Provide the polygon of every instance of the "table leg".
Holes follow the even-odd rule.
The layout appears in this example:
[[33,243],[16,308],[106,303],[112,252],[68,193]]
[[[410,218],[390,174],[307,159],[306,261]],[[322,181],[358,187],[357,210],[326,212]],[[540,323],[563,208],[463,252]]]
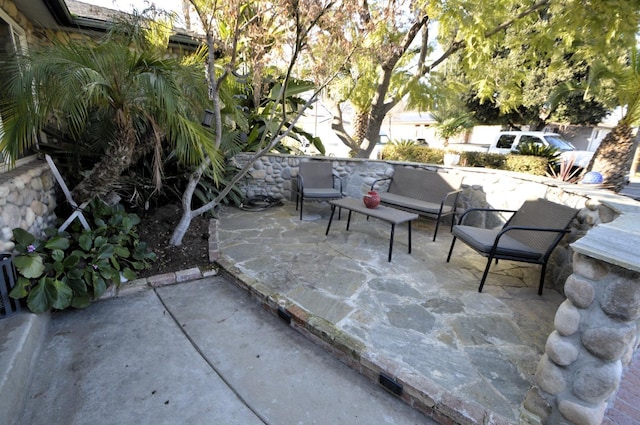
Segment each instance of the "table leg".
[[352,212],[352,210],[349,210],[348,217],[347,225],[346,227],[346,231],[350,230],[349,229],[350,223]]
[[327,236],[329,232],[332,221],[335,211],[336,206],[332,204],[331,208],[331,212],[326,231],[325,236]]
[[390,241],[389,250],[388,262],[391,262],[392,256],[392,249],[393,245],[394,237],[395,224],[393,222],[391,225]]
[[412,221],[410,219],[408,222],[408,253],[411,254],[412,246],[411,242],[412,224],[411,225]]

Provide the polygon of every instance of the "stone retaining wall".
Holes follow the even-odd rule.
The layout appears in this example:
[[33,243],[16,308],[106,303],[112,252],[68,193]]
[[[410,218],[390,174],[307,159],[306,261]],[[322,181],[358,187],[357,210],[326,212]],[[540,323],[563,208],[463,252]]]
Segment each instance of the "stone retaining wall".
[[54,226],[56,218],[54,210],[56,206],[55,187],[55,179],[47,164],[36,160],[20,166],[8,172],[0,174],[0,252],[13,252],[14,244],[11,240],[13,235],[12,229],[21,228],[30,232],[35,235],[40,236],[45,228]]
[[[434,171],[460,174],[464,176],[463,184],[464,192],[460,200],[460,208],[464,209],[475,206],[516,209],[527,199],[533,197],[542,197],[577,208],[583,208],[589,199],[589,195],[571,190],[577,185],[564,185],[550,179],[527,175],[480,168],[446,167],[436,165],[374,160],[352,159],[336,159],[320,157],[306,157],[274,154],[262,157],[253,166],[245,179],[241,180],[240,185],[247,197],[266,195],[282,199],[295,200],[295,178],[298,172],[298,165],[301,160],[331,160],[335,171],[341,178],[346,195],[353,197],[361,197],[368,191],[374,180],[392,176],[396,166],[409,166]],[[235,157],[236,165],[243,166],[251,157],[247,154],[242,154]]]
[[631,204],[614,200],[603,200],[619,214],[614,220],[600,223],[571,246],[574,251],[574,262],[573,273],[566,281],[565,292],[567,299],[558,309],[554,322],[555,330],[547,340],[546,351],[537,368],[536,378],[539,388],[531,389],[524,405],[525,412],[534,412],[537,420],[530,423],[540,424],[540,417],[548,423],[558,423],[564,418],[572,423],[588,425],[600,424],[610,403],[614,399],[625,369],[630,363],[639,343],[640,297],[640,259],[637,254],[640,243],[640,212],[637,203]]
[[[640,297],[640,258],[635,254],[640,243],[640,207],[637,203],[598,188],[566,184],[550,179],[493,170],[355,159],[309,158],[284,155],[269,155],[259,159],[241,185],[247,197],[265,195],[288,200],[295,200],[295,180],[300,160],[330,160],[343,182],[343,189],[348,196],[361,197],[376,179],[392,175],[396,166],[412,166],[435,171],[456,173],[464,176],[460,208],[485,207],[516,209],[528,198],[541,197],[579,209],[579,213],[565,242],[556,249],[549,263],[547,282],[556,282],[556,288],[564,292],[567,299],[557,311],[554,323],[556,329],[549,337],[535,377],[538,385],[523,396],[521,424],[566,423],[593,425],[601,423],[606,409],[619,385],[624,368],[628,365],[639,343]],[[250,159],[249,155],[238,155],[235,160],[242,166]]]

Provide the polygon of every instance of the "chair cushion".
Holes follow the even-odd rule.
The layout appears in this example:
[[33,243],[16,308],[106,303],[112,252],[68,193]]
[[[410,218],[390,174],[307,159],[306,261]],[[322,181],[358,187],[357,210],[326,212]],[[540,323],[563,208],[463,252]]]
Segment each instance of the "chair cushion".
[[330,188],[308,188],[304,187],[303,194],[305,198],[320,198],[324,199],[341,198],[342,196],[339,190],[334,189]]
[[[497,235],[502,229],[486,229],[462,225],[455,225],[452,232],[452,234],[480,253],[487,255],[490,253]],[[534,260],[540,259],[543,254],[520,242],[512,238],[506,234],[501,237],[495,255],[498,257],[510,257],[512,256]]]
[[[440,204],[438,203],[429,202],[387,192],[380,193],[381,202],[390,205],[436,215],[439,213],[440,208]],[[443,215],[449,213],[454,209],[450,206],[444,204],[443,209]]]

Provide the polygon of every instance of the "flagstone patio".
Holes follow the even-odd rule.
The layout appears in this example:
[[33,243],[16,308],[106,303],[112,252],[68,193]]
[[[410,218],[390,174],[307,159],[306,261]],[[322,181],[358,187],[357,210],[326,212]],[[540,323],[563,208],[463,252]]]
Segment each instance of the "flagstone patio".
[[352,217],[350,231],[345,231],[346,219],[333,222],[330,234],[325,236],[330,210],[326,203],[309,203],[300,221],[293,202],[280,207],[254,212],[227,207],[221,211],[218,224],[220,257],[217,261],[249,290],[279,310],[284,319],[292,318],[292,325],[324,345],[348,364],[375,380],[382,373],[403,388],[402,398],[427,414],[463,423],[482,423],[483,418],[490,418],[492,423],[516,423],[523,400],[530,387],[548,335],[552,332],[554,315],[565,297],[548,287],[541,297],[536,294],[540,266],[502,261],[493,267],[482,294],[477,291],[486,260],[462,244],[457,244],[451,262],[445,263],[452,236],[443,227],[436,242],[432,241],[434,221],[422,218],[414,222],[412,254],[407,253],[406,225],[396,227],[393,259],[388,263],[389,224],[357,214]]

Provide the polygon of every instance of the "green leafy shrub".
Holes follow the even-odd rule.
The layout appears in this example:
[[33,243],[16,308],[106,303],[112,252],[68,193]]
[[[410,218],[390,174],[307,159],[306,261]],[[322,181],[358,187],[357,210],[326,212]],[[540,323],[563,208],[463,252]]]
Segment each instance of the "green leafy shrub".
[[388,144],[384,147],[381,155],[384,159],[389,160],[403,161],[425,163],[437,163],[442,164],[443,162],[444,151],[442,149],[432,148],[425,146],[417,145],[412,142],[410,143],[404,143],[401,141]]
[[554,167],[559,164],[561,157],[560,158],[561,152],[557,148],[550,146],[544,146],[539,144],[533,143],[520,143],[516,149],[516,153],[520,155],[533,156],[542,157],[547,159],[549,166]]
[[19,228],[13,230],[16,254],[14,261],[18,274],[18,280],[10,295],[14,299],[26,298],[28,308],[36,314],[53,309],[61,310],[69,307],[80,308],[87,307],[91,301],[97,299],[112,285],[118,286],[122,278],[136,279],[136,271],[146,269],[155,258],[155,254],[147,251],[146,243],[140,241],[135,228],[140,221],[138,215],[126,213],[121,205],[112,207],[95,200],[87,210],[87,214],[93,216],[93,228],[89,230],[81,229],[77,222],[69,231],[59,232],[55,229],[47,229],[45,240],[36,239],[31,233]]
[[485,168],[501,169],[505,169],[506,165],[506,156],[502,154],[496,153],[483,153],[483,159]]
[[461,157],[460,164],[464,166],[473,167],[484,167],[484,162],[482,156],[484,154],[483,152],[467,151],[460,152]]
[[[200,179],[196,188],[193,193],[200,203],[195,203],[194,206],[204,205],[212,201],[218,196],[220,192],[230,184],[233,177],[239,170],[238,168],[226,163],[224,174],[214,178],[213,176],[205,174],[204,178]],[[231,190],[220,202],[221,205],[230,205],[239,206],[243,203],[244,194],[240,187],[236,184]],[[207,213],[214,218],[217,214],[217,210],[211,210]]]
[[549,169],[549,162],[547,158],[539,156],[533,156],[514,154],[507,154],[505,162],[505,169],[511,171],[543,176],[546,175]]
[[[414,162],[438,164],[443,164],[443,157],[446,152],[444,149],[434,148],[412,144],[395,143],[384,146],[382,157],[387,160],[405,161]],[[461,158],[460,164],[464,166],[473,167],[483,167],[499,169],[505,169],[505,155],[494,153],[467,151],[460,152]]]
[[[537,175],[546,175],[549,171],[549,160],[546,156],[538,155],[540,156],[512,154],[505,155],[497,153],[480,152],[470,151],[461,151],[461,156],[460,165],[471,167],[482,167],[512,171]],[[383,152],[383,158],[387,160],[403,161],[423,163],[443,164],[443,158],[446,151],[444,149],[434,148],[412,144],[398,143],[394,143],[385,145]]]
[[483,167],[497,169],[504,169],[506,159],[505,155],[494,153],[470,151],[461,151],[461,165],[469,167]]

